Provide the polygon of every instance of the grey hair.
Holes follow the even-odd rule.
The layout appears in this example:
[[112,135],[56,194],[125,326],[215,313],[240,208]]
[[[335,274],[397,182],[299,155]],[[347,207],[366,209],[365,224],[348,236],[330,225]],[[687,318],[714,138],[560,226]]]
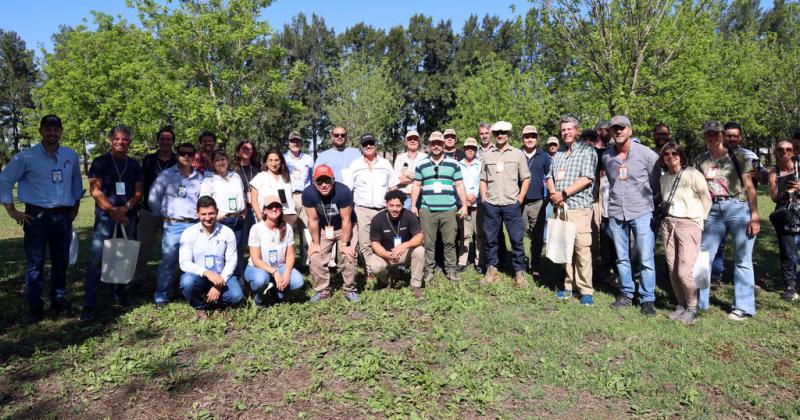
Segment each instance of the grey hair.
[[570,115],[565,115],[560,118],[559,122],[559,126],[565,123],[571,123],[575,125],[578,128],[579,124],[578,120],[574,117]]
[[480,122],[478,125],[478,129],[483,128],[490,129],[490,124],[486,122]]
[[109,131],[108,135],[109,139],[113,138],[117,133],[122,133],[126,134],[129,138],[132,136],[131,129],[126,126],[121,124],[116,126],[115,126]]

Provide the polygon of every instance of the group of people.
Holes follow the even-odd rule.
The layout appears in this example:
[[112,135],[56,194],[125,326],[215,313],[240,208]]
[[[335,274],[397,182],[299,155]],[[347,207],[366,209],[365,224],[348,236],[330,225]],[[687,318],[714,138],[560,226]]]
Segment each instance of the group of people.
[[[191,141],[177,144],[174,130],[165,126],[156,135],[158,150],[138,162],[129,156],[132,132],[123,125],[109,130],[109,152],[92,160],[88,173],[90,193],[95,202],[95,216],[81,320],[96,318],[104,241],[122,233],[141,242],[135,281],[147,279],[147,264],[159,231],[162,236],[154,299],[157,308],[169,302],[179,267],[179,291],[203,319],[208,307],[240,304],[248,288],[256,305],[268,305],[305,286],[299,268],[307,266],[314,291],[311,303],[331,297],[331,274],[341,273],[345,299],[360,302],[355,278],[360,257],[367,276],[386,287],[408,272],[412,294],[420,300],[438,268],[454,283],[468,266],[483,274],[481,285],[499,282],[503,257],[510,255],[510,267],[516,287],[528,287],[527,275],[539,278],[548,217],[567,219],[576,227],[571,261],[563,265],[564,282],[555,293],[558,299],[578,298],[582,305],[594,305],[594,276],[618,279],[619,294],[610,307],[623,309],[637,301],[643,315],[655,316],[655,242],[660,232],[677,307],[667,317],[691,324],[708,304],[711,284],[697,284],[692,271],[702,250],[714,260],[722,257],[728,232],[734,249],[734,299],[729,318],[742,321],[755,314],[755,286],[751,254],[759,226],[755,182],[766,183],[783,216],[800,209],[800,182],[797,178],[800,139],[778,141],[775,150],[777,164],[773,172],[762,168],[755,154],[739,146],[743,129],[736,123],[708,122],[702,129],[707,149],[690,166],[683,148],[671,139],[668,125],[660,124],[654,129],[655,151],[634,139],[630,119],[620,115],[583,132],[573,116],[559,120],[560,140],[551,136],[540,150],[537,127],[528,124],[521,130],[522,148],[511,146],[512,124],[502,121],[478,124],[476,138],[466,138],[460,150],[455,130],[432,131],[424,148],[418,131],[407,132],[403,151],[391,163],[378,153],[378,140],[370,133],[359,137],[360,150],[349,146],[347,129],[336,126],[331,133],[332,147],[314,159],[303,151],[304,140],[298,132],[289,133],[286,152],[270,148],[260,160],[252,140],[239,142],[232,157],[218,147],[215,133],[204,131],[198,137],[199,150]],[[23,226],[26,258],[25,287],[32,322],[43,318],[43,268],[47,248],[52,262],[50,309],[56,315],[65,309],[65,277],[72,227],[83,193],[78,154],[60,144],[63,123],[53,114],[40,119],[41,143],[19,152],[0,175],[0,200],[12,218]],[[796,300],[797,254],[800,216],[774,218],[780,246],[785,299]],[[112,285],[114,304],[129,305],[125,285]],[[16,210],[12,190],[15,184],[25,211]],[[638,260],[638,282],[634,282],[633,258]],[[527,255],[523,245],[525,236],[531,241]]]

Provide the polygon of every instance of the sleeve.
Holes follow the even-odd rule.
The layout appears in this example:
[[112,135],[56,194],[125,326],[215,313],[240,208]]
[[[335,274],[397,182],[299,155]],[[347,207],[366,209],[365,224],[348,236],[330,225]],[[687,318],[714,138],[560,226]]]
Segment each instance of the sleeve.
[[305,188],[301,194],[301,200],[303,207],[313,207],[316,205],[315,204],[312,199],[309,190],[309,188],[313,188],[313,186],[312,186]]
[[[212,197],[214,189],[213,186],[213,178],[207,177],[209,178],[204,178],[201,183],[199,196],[205,196],[207,195]],[[217,203],[218,207],[221,203]]]
[[85,192],[82,181],[80,171],[79,157],[75,153],[75,158],[73,163],[72,178],[71,182],[72,182],[71,188],[72,188],[73,197],[76,203],[80,201],[83,196]]
[[227,281],[234,273],[237,266],[237,245],[234,233],[231,229],[226,227],[225,232],[225,242],[226,246],[225,251],[225,265],[221,271],[220,276]]
[[14,202],[13,195],[13,185],[19,181],[25,171],[25,161],[24,152],[21,152],[14,156],[14,157],[11,161],[0,173],[0,202],[7,204]]
[[742,174],[752,172],[753,168],[754,170],[751,160],[747,158],[747,156],[743,153],[739,153],[737,157],[740,163]]
[[453,174],[453,180],[456,181],[461,181],[463,180],[463,176],[460,165],[456,163],[453,166],[455,170]]
[[708,184],[704,176],[699,172],[693,169],[692,173],[694,181],[694,189],[696,194],[700,200],[702,204],[703,212],[705,219],[707,217],[709,212],[712,205],[712,201],[708,187]]
[[545,176],[545,180],[546,179],[550,172],[550,171],[552,164],[552,159],[550,156],[546,156],[545,162],[543,166],[543,172]]
[[133,168],[135,169],[133,182],[143,182],[144,180],[144,176],[143,169],[138,162],[137,162],[133,159],[131,159],[130,163],[134,164]]
[[181,271],[199,276],[203,276],[205,269],[201,266],[195,263],[194,260],[192,245],[194,242],[194,233],[195,229],[189,228],[182,233],[180,238],[179,255],[179,266]]
[[582,159],[580,170],[579,177],[584,177],[594,181],[597,165],[598,159],[597,154],[592,149],[591,153],[586,153],[584,159]]
[[341,194],[338,205],[340,209],[347,207],[353,207],[354,202],[353,201],[353,195],[351,190],[346,189],[338,194]]
[[93,159],[89,167],[87,175],[88,179],[97,178],[102,178],[105,171],[102,164],[102,160],[98,156],[98,158]]
[[407,217],[409,231],[412,236],[412,237],[417,235],[418,234],[423,231],[422,230],[421,225],[419,219],[416,217],[409,217],[408,219]]
[[292,226],[287,224],[286,226],[286,230],[284,240],[285,245],[289,246],[290,245],[294,245],[295,243],[294,238],[294,234]]
[[248,240],[248,246],[251,247],[260,247],[261,245],[259,230],[261,229],[257,228],[257,224],[250,229]]
[[165,184],[164,176],[165,172],[162,172],[155,180],[151,187],[148,197],[148,204],[151,210],[155,214],[159,214],[163,216],[162,209],[162,200],[164,192]]
[[661,164],[659,160],[658,156],[655,152],[651,152],[651,160],[649,163],[651,168],[650,177],[650,184],[654,203],[660,202],[661,192],[661,185],[660,181],[661,175]]
[[342,176],[343,178],[342,183],[347,186],[348,189],[353,190],[355,182],[354,171],[354,165],[359,161],[355,160],[351,164],[347,166],[346,171],[342,171]]
[[[386,213],[382,211],[378,213],[373,219],[370,225],[370,231],[369,235],[370,241],[375,242],[380,242],[382,234],[383,228],[382,223],[383,219],[382,215]],[[377,217],[381,217],[382,219],[376,220]]]
[[261,188],[264,188],[261,185],[264,178],[264,176],[262,176],[263,172],[257,174],[251,179],[249,183],[250,187],[255,189],[258,191],[260,196],[262,193]]
[[237,202],[241,204],[246,207],[246,204],[244,203],[245,199],[244,188],[244,184],[240,176],[235,172],[233,172],[233,182],[236,183],[238,182],[239,187],[240,188],[236,189],[237,193]]
[[415,170],[414,177],[414,181],[417,182],[421,182],[423,178],[422,175],[421,165],[416,165]]
[[526,158],[524,154],[520,150],[518,154],[518,180],[521,182],[531,177],[530,170],[528,166]]
[[388,188],[392,188],[396,187],[399,183],[399,178],[397,174],[394,170],[391,165],[387,159],[388,175]]

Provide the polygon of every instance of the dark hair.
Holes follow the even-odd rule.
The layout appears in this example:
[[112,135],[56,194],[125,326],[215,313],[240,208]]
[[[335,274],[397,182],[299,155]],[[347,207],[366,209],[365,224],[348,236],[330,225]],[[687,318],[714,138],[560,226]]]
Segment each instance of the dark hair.
[[258,153],[256,147],[254,143],[251,139],[246,139],[241,141],[236,145],[235,150],[235,154],[233,160],[233,168],[237,170],[241,170],[241,159],[239,156],[239,152],[242,147],[247,144],[251,145],[253,149],[253,153],[251,158],[251,162],[259,162]]
[[267,151],[264,156],[262,162],[262,170],[266,172],[270,172],[267,166],[267,162],[269,155],[274,154],[278,154],[280,161],[280,165],[279,172],[285,182],[289,182],[290,179],[287,165],[285,159],[283,155],[278,149],[272,148]]
[[[287,224],[286,224],[283,212],[283,207],[281,206],[281,210],[280,215],[277,221],[276,222],[276,226],[279,231],[279,240],[282,241],[284,240],[286,233],[286,228]],[[262,213],[263,213],[263,209],[267,208],[266,204],[262,209]],[[266,221],[266,216],[265,219]]]
[[213,132],[205,130],[201,132],[198,137],[198,142],[203,141],[201,140],[205,137],[211,137],[214,141],[215,142],[217,141],[217,137],[216,136]]
[[401,202],[401,204],[405,202],[406,196],[406,195],[402,190],[396,189],[395,190],[391,190],[386,192],[384,199],[388,202],[392,200],[397,199]]
[[671,132],[670,128],[667,124],[662,122],[655,125],[653,129],[653,133],[654,133],[660,128],[666,128],[668,132]]
[[674,150],[678,152],[680,161],[681,167],[685,167],[688,160],[684,150],[679,146],[676,142],[670,141],[663,146],[659,152],[659,161],[663,167],[663,153],[669,150]]
[[739,123],[731,121],[724,124],[723,129],[724,130],[732,129],[736,129],[738,130],[740,135],[743,135],[743,131],[741,126]]
[[594,142],[598,140],[598,135],[596,131],[592,129],[586,129],[581,132],[580,137],[581,140],[586,140],[588,139]]
[[229,162],[229,166],[230,164],[230,159],[227,153],[222,149],[215,149],[211,154],[210,159],[212,167],[212,173],[213,171],[214,162],[217,156],[224,156]]
[[131,134],[131,130],[126,126],[121,124],[116,126],[115,126],[109,131],[108,135],[109,139],[113,138],[117,133],[123,133],[127,135],[130,140]]
[[218,212],[218,209],[216,201],[211,196],[205,195],[205,196],[200,196],[197,202],[197,211],[198,211],[202,208],[213,206]]
[[194,145],[194,144],[187,142],[183,143],[181,143],[181,144],[177,146],[176,151],[180,150],[182,148],[191,148],[194,154],[195,152],[196,154],[196,149]]
[[169,133],[172,135],[173,141],[177,141],[177,138],[171,125],[167,125],[162,127],[161,127],[157,133],[156,134],[156,140],[158,140],[163,133]]

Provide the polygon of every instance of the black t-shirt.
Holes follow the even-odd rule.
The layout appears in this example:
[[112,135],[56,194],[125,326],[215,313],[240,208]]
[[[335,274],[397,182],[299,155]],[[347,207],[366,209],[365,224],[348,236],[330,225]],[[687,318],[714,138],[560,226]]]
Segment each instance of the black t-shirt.
[[418,219],[414,214],[407,210],[403,209],[398,220],[394,221],[390,219],[386,210],[379,211],[371,220],[370,237],[370,241],[380,242],[383,247],[388,251],[394,250],[394,236],[400,236],[402,243],[406,242],[423,230]]
[[[112,158],[111,154],[107,153],[95,159],[91,165],[88,174],[88,179],[96,178],[102,180],[102,191],[113,206],[123,206],[135,194],[135,184],[138,182],[143,182],[143,175],[141,166],[133,159],[129,157],[123,160],[119,160]],[[124,183],[124,194],[117,194],[117,182]],[[96,202],[95,209],[96,214],[103,211]],[[136,211],[135,209],[128,212],[129,215]]]
[[150,189],[154,181],[163,170],[168,168],[177,164],[177,157],[175,153],[172,153],[169,159],[165,161],[158,158],[158,152],[144,156],[141,167],[142,167],[144,187],[144,192],[141,204],[145,209],[149,210],[148,198]]
[[[342,222],[340,209],[347,207],[353,208],[353,199],[352,192],[343,183],[335,182],[331,194],[325,197],[320,194],[313,183],[304,189],[302,193],[302,203],[304,207],[314,207],[317,213],[320,230],[329,225],[333,226],[334,230],[338,230],[342,228]],[[351,212],[351,221],[353,218],[354,212]]]

